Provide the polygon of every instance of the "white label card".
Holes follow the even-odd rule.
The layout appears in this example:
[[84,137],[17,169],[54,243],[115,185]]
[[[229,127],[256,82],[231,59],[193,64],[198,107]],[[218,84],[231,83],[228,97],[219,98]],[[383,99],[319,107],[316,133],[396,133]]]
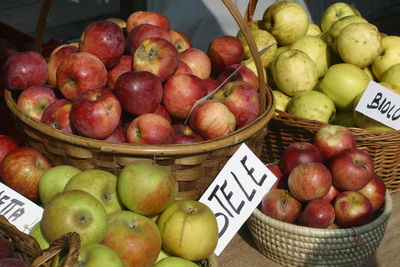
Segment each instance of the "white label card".
[[373,81],[370,81],[362,96],[361,97],[359,102],[356,107],[356,111],[357,111],[383,124],[396,130],[400,130],[400,95]]
[[36,204],[30,200],[7,186],[0,182],[0,214],[4,216],[11,224],[15,225],[17,229],[24,233],[28,234],[34,225],[42,219],[43,208]]
[[207,189],[199,200],[210,208],[216,216],[219,230],[219,237],[217,246],[214,253],[218,256],[246,221],[261,201],[263,197],[270,189],[277,179],[261,160],[243,143],[224,166],[213,182]]

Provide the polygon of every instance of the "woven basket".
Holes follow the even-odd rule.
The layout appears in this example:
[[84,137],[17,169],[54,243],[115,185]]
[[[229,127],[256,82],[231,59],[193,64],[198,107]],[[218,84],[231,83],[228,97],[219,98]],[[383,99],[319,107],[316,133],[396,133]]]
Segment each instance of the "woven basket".
[[339,229],[323,229],[300,226],[280,221],[264,215],[259,209],[255,209],[247,222],[251,235],[259,251],[264,255],[272,260],[285,266],[351,266],[353,267],[362,265],[378,247],[384,236],[385,230],[392,211],[392,200],[389,191],[387,191],[384,207],[382,207],[380,215],[371,222],[365,225],[353,228]]
[[69,233],[51,243],[48,249],[40,250],[40,246],[35,238],[18,230],[15,226],[8,221],[4,216],[0,215],[0,233],[11,242],[14,250],[14,257],[18,258],[33,267],[47,267],[54,266],[53,264],[57,261],[61,251],[66,252],[66,253],[63,259],[61,267],[71,267],[76,265],[80,241],[78,233]]
[[[382,178],[388,190],[392,193],[400,191],[400,131],[393,130],[389,131],[368,130],[352,127],[347,128],[352,132],[356,139],[357,147],[367,152],[373,160],[376,173]],[[268,132],[264,139],[263,150],[260,159],[266,163],[279,161],[283,153],[287,146],[294,142],[312,142],[313,137],[320,127],[327,124],[321,122],[294,116],[282,111],[276,110],[277,115],[274,116],[269,123]]]
[[[352,127],[349,129],[356,138],[357,147],[367,152],[373,160],[376,172],[383,180],[387,188],[392,193],[400,191],[400,131],[396,130],[388,131],[368,130]],[[289,144],[300,141],[307,142],[312,141],[314,135],[321,126],[326,124],[319,121],[311,120],[296,116],[294,116],[282,111],[276,110],[277,115],[274,115],[268,125],[268,132],[264,140],[264,146],[260,158],[266,163],[279,161],[283,152]],[[251,21],[258,1],[256,0],[251,0],[247,9],[245,18],[247,22]]]
[[213,180],[226,162],[243,142],[257,155],[261,154],[263,140],[266,133],[268,123],[273,115],[275,104],[271,91],[266,84],[261,62],[254,40],[246,26],[243,18],[231,0],[221,0],[226,6],[244,33],[250,46],[259,75],[261,107],[260,116],[254,121],[240,129],[226,136],[216,139],[192,144],[174,145],[138,145],[97,140],[69,134],[50,127],[35,120],[26,115],[16,104],[16,99],[18,92],[13,92],[6,90],[5,95],[6,103],[16,120],[17,125],[25,136],[27,143],[45,155],[49,161],[55,165],[68,164],[83,170],[96,168],[106,170],[116,174],[127,164],[135,160],[142,159],[154,160],[158,164],[170,167],[179,182],[179,188],[178,199],[199,199],[202,194]]

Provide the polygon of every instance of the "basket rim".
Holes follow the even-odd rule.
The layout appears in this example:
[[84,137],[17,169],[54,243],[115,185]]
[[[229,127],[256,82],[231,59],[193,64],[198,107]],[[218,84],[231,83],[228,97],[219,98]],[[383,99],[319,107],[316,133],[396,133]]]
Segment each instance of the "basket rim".
[[375,219],[369,223],[357,227],[351,228],[329,229],[314,228],[305,226],[298,225],[281,221],[268,216],[263,213],[257,207],[250,216],[259,220],[264,224],[270,225],[272,227],[276,229],[283,230],[291,234],[295,235],[304,236],[308,236],[321,238],[342,237],[354,235],[355,233],[359,235],[366,233],[376,228],[383,223],[389,220],[393,209],[393,203],[392,198],[389,191],[386,190],[385,200],[384,204],[384,208],[381,214]]
[[273,96],[270,87],[266,85],[268,89],[266,93],[267,99],[265,112],[260,115],[255,120],[241,128],[225,136],[219,138],[207,140],[200,142],[188,144],[147,145],[124,143],[100,140],[72,134],[53,128],[41,122],[34,119],[25,113],[17,106],[16,102],[13,98],[13,90],[6,88],[4,94],[7,106],[13,114],[15,116],[26,125],[53,139],[76,146],[87,148],[93,150],[98,150],[107,153],[112,153],[124,155],[129,155],[133,154],[138,155],[152,156],[157,155],[193,155],[216,150],[237,144],[245,141],[266,127],[273,115],[275,110],[275,100]]

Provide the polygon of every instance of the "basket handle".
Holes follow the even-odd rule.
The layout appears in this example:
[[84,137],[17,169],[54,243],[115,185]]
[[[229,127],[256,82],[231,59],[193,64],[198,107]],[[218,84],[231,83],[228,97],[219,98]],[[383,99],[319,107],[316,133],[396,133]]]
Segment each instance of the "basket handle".
[[253,19],[253,17],[258,0],[249,0],[249,2],[247,8],[245,12],[245,16],[244,18],[245,22],[251,22]]
[[43,45],[45,29],[46,29],[47,19],[49,10],[52,3],[52,0],[43,0],[43,1],[40,12],[36,27],[36,29],[34,41],[34,50],[41,54]]
[[[255,41],[248,28],[244,19],[233,2],[230,0],[220,0],[223,2],[230,12],[239,26],[243,33],[249,46],[249,48],[255,63],[258,75],[260,87],[260,100],[261,108],[260,113],[264,113],[266,109],[266,91],[268,90],[266,84],[262,64]],[[250,0],[249,4],[253,2]]]

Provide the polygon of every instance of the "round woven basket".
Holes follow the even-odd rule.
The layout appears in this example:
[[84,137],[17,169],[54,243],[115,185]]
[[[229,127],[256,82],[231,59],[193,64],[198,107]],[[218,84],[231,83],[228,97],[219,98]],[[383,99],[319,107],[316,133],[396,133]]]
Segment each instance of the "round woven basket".
[[251,235],[259,251],[264,255],[270,259],[285,266],[351,266],[353,267],[362,265],[371,255],[376,250],[383,238],[392,210],[392,200],[389,191],[387,191],[384,206],[378,216],[372,222],[358,227],[342,229],[323,229],[300,226],[280,221],[264,215],[259,209],[255,209],[247,222]]
[[39,122],[26,115],[15,103],[19,92],[5,90],[5,96],[6,104],[15,118],[18,127],[26,138],[27,143],[45,155],[49,161],[55,165],[68,164],[83,170],[96,168],[107,170],[117,175],[125,165],[133,161],[146,159],[171,168],[179,183],[178,199],[198,199],[210,184],[227,161],[243,142],[257,155],[261,154],[262,146],[268,123],[274,113],[275,103],[270,89],[266,84],[261,62],[254,40],[246,26],[244,19],[231,0],[221,0],[226,6],[243,32],[250,47],[259,76],[260,86],[261,111],[259,116],[256,120],[228,135],[220,138],[192,144],[172,145],[140,145],[124,143],[119,143],[92,139],[66,133],[53,128]]
[[[347,128],[352,132],[356,139],[357,147],[367,152],[373,160],[375,171],[384,181],[387,189],[392,193],[400,191],[400,131],[394,130],[388,131],[368,130],[352,127]],[[312,142],[314,136],[321,126],[327,125],[319,121],[311,120],[288,114],[276,109],[275,114],[269,123],[268,132],[264,139],[263,150],[260,159],[266,163],[279,161],[285,149],[293,142]]]

